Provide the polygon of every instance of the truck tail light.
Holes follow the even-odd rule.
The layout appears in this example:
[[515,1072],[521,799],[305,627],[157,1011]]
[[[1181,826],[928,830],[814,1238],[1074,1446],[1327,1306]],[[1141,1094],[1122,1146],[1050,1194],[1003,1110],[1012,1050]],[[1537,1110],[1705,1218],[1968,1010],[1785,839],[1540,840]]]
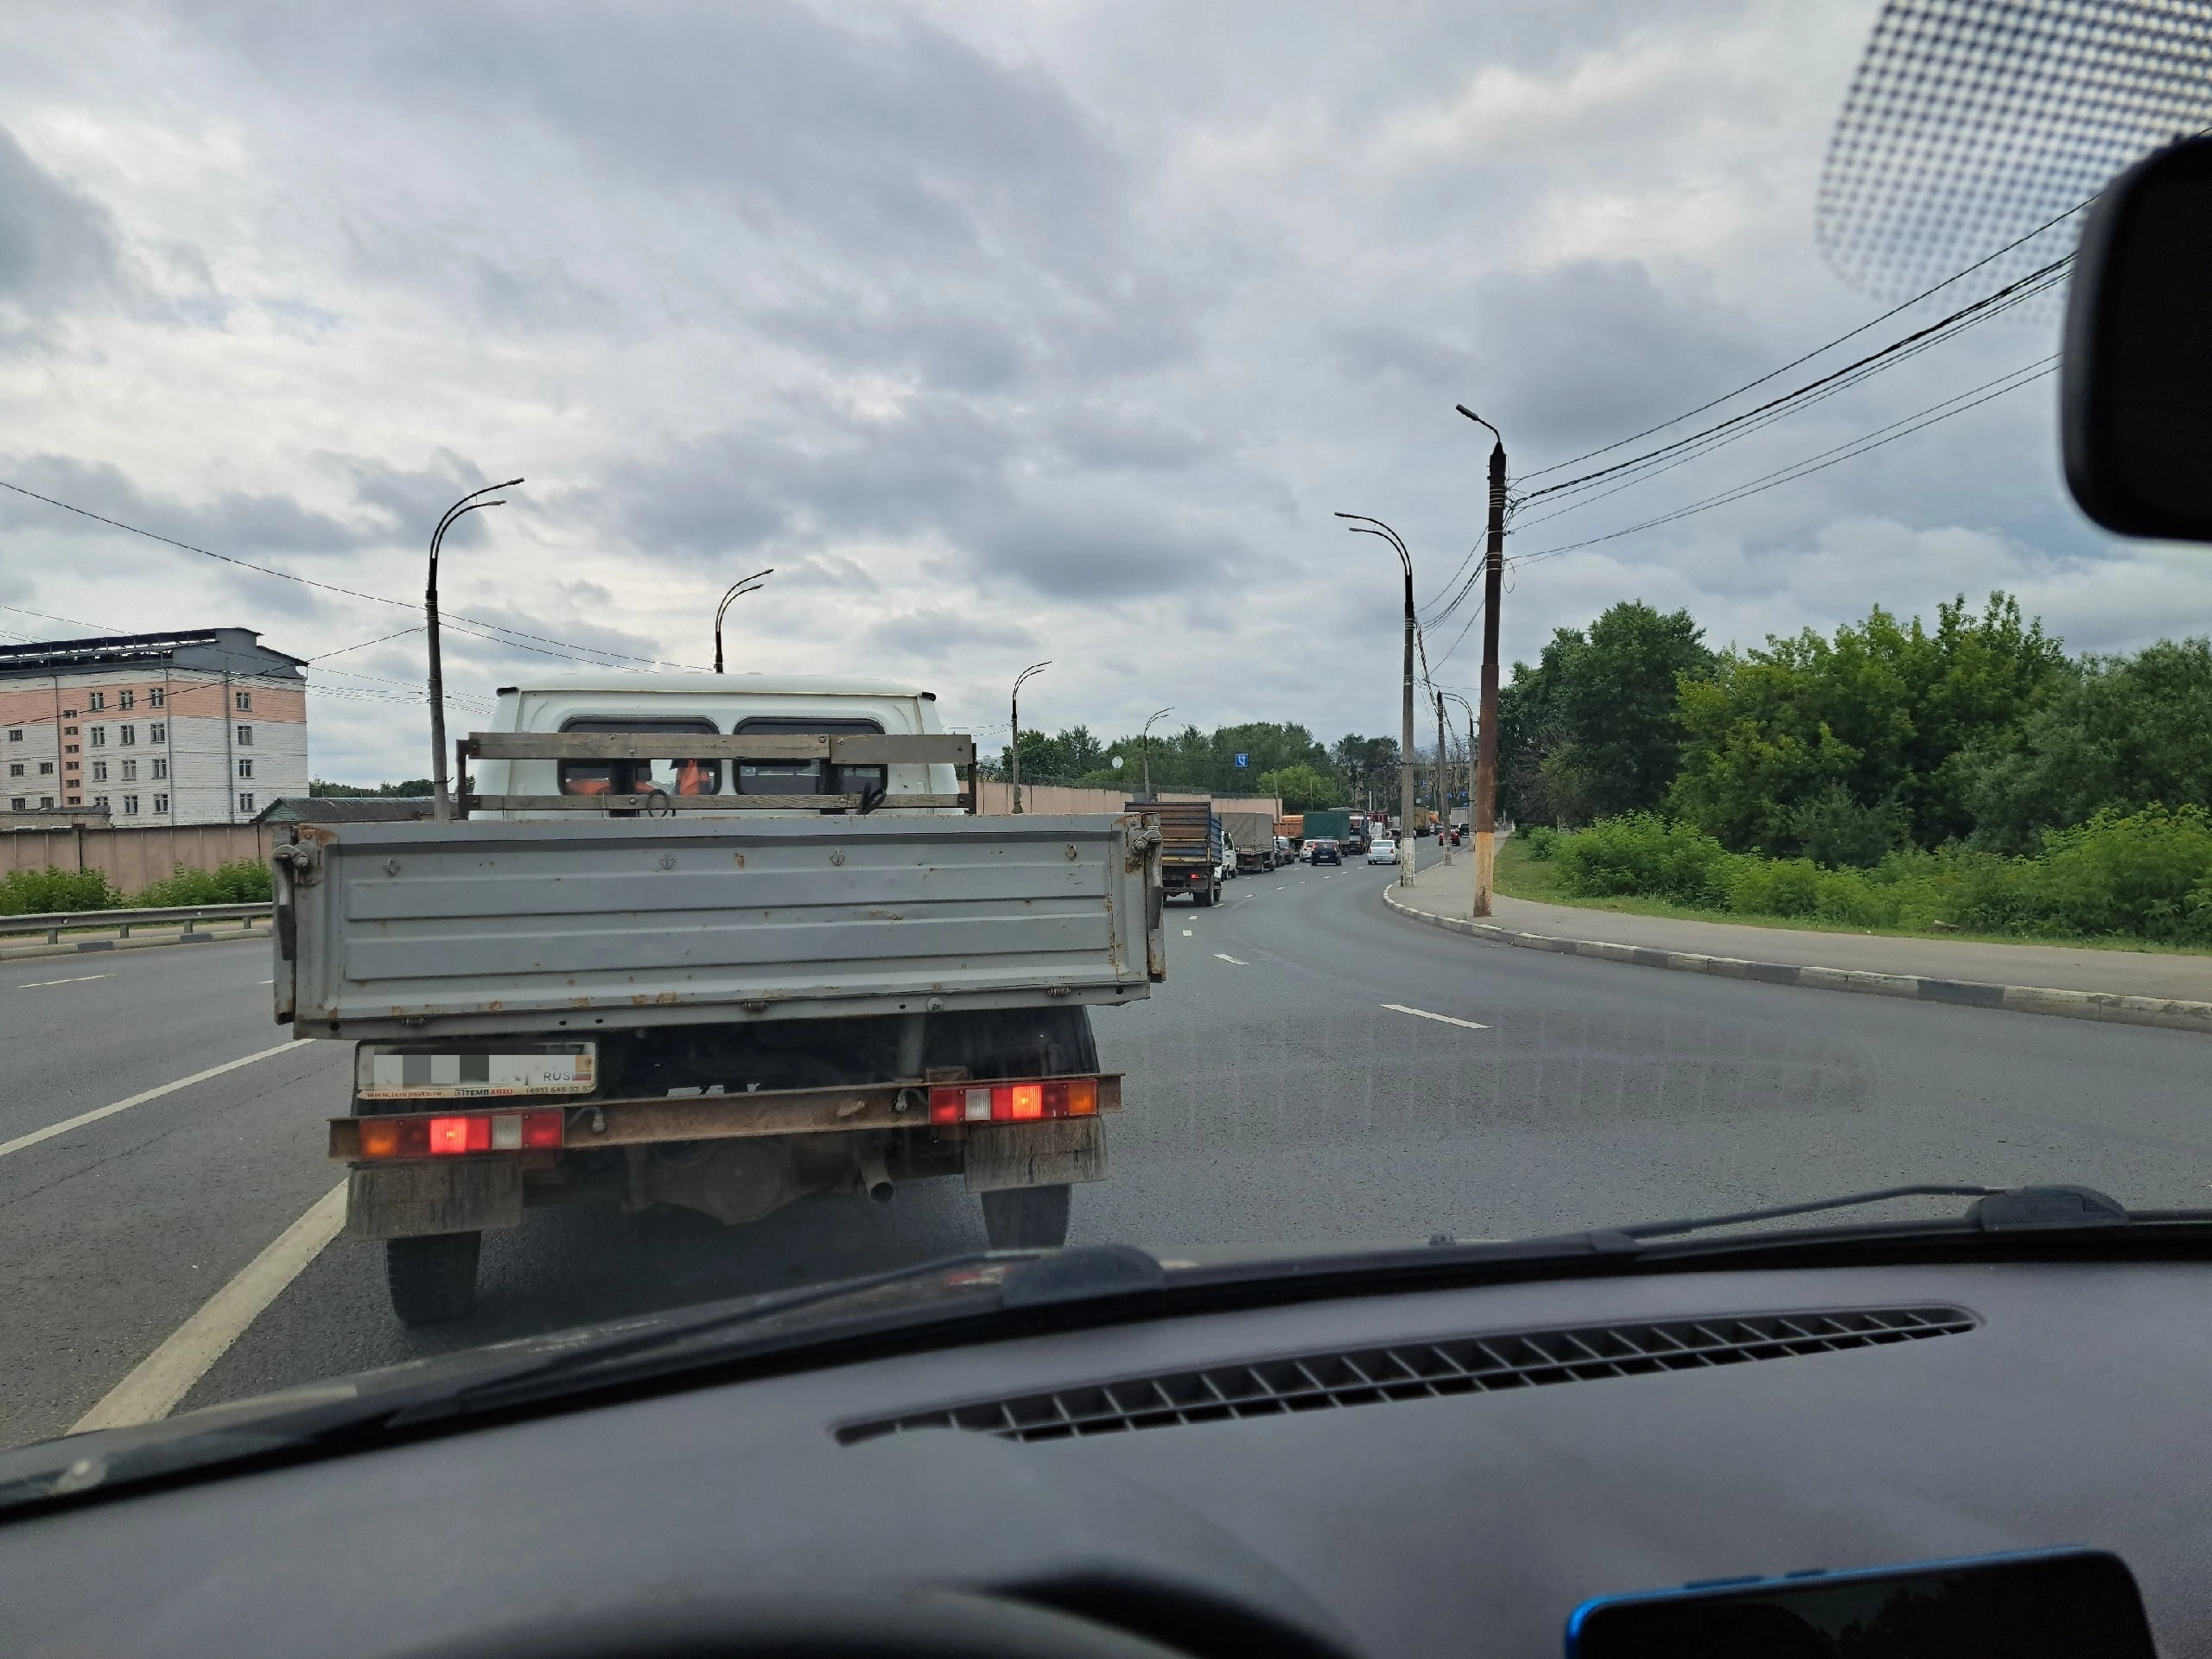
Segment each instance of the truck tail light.
[[1095,1077],[993,1084],[935,1085],[931,1090],[931,1122],[934,1124],[1023,1122],[1096,1115],[1098,1109],[1098,1084]]
[[491,1152],[557,1148],[563,1145],[563,1114],[558,1109],[516,1113],[451,1114],[428,1117],[367,1117],[359,1121],[359,1153],[365,1160],[420,1158]]

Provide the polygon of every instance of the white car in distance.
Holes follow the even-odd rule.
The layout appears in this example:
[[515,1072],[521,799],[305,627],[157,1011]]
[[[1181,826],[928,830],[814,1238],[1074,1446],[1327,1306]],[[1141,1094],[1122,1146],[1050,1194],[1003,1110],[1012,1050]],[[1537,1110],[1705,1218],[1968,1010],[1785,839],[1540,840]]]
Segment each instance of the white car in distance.
[[1395,865],[1400,862],[1398,847],[1395,840],[1386,838],[1371,841],[1365,861],[1370,865],[1384,864]]

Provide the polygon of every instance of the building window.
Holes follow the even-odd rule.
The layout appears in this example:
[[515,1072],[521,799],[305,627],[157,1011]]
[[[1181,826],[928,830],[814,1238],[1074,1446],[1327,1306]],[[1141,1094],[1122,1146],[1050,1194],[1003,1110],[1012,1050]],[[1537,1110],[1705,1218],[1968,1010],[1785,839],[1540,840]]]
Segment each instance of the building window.
[[65,754],[73,754],[79,753],[81,746],[74,744],[66,744],[63,750]]
[[138,762],[134,759],[122,760],[120,775],[123,781],[135,781],[138,775]]
[[149,688],[148,694],[148,704],[149,708],[159,709],[165,706],[166,690],[162,687]]
[[96,810],[108,810],[110,804],[110,798],[104,794],[94,796],[92,804]]
[[236,712],[250,712],[251,709],[251,695],[250,691],[239,690],[235,693],[234,704]]
[[137,740],[137,727],[132,724],[123,724],[118,728],[118,743],[124,747],[135,746]]
[[108,781],[108,763],[104,760],[95,760],[92,764],[92,775],[93,781],[99,782]]
[[54,805],[54,798],[48,796],[43,796],[39,798],[41,810],[51,810]]
[[136,701],[136,692],[131,690],[124,690],[118,694],[118,708],[122,710],[129,710],[134,708]]
[[75,795],[65,797],[67,805],[76,805],[82,804],[82,797]]
[[137,816],[140,810],[140,798],[136,795],[127,795],[123,798],[123,811],[125,816]]
[[149,742],[158,746],[166,742],[166,722],[151,722],[149,727]]
[[90,741],[92,747],[105,747],[107,741],[107,731],[105,726],[96,726],[90,728]]
[[168,763],[166,758],[155,758],[151,764],[151,777],[156,781],[166,779],[168,775]]
[[[72,725],[63,727],[63,735],[67,736],[73,736],[79,734],[78,727]],[[73,710],[67,712],[73,714]]]
[[253,728],[249,725],[240,725],[236,728],[236,742],[241,747],[251,746],[253,741]]
[[64,772],[81,771],[80,762],[74,760],[65,760],[63,766]]
[[250,758],[240,758],[237,762],[238,776],[243,779],[251,779],[253,775],[253,760]]
[[7,741],[10,742],[20,742],[23,741],[23,733],[22,728],[9,728],[7,734]]
[[104,691],[96,690],[90,693],[87,706],[91,710],[99,711],[105,709],[105,695]]
[[39,774],[42,776],[51,776],[54,771],[54,763],[51,761],[42,761],[38,764]]
[[22,777],[25,773],[25,763],[11,763],[10,766],[10,777]]
[[255,809],[254,804],[255,798],[251,792],[240,792],[238,797],[238,810],[245,812],[252,812]]
[[77,717],[79,711],[74,709],[65,709],[60,711],[63,719],[73,719]]
[[165,793],[156,793],[152,798],[152,810],[157,814],[166,814],[169,809],[169,797]]
[[21,797],[12,798],[11,806],[13,810],[20,812],[27,810],[27,798]]

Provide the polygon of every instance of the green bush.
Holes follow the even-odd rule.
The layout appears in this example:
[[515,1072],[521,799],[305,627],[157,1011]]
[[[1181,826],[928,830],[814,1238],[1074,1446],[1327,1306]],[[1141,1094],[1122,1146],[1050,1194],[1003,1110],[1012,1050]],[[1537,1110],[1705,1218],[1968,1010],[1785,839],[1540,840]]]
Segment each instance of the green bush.
[[68,871],[50,868],[41,870],[17,870],[0,878],[0,915],[35,914],[109,908],[121,904],[121,897],[103,873],[94,870]]
[[1536,861],[1550,861],[1554,857],[1560,840],[1560,832],[1554,827],[1530,823],[1521,827],[1517,836],[1527,842],[1529,858]]
[[244,860],[226,863],[211,871],[189,869],[179,864],[169,878],[153,883],[130,898],[132,906],[151,908],[197,905],[236,904],[266,901],[274,894],[270,867],[257,861]]
[[1685,824],[1670,823],[1652,814],[1633,813],[1603,820],[1558,841],[1553,855],[1562,889],[1580,896],[1645,894],[1688,905],[1716,906],[1726,902],[1726,883],[1735,860],[1713,838]]
[[1871,868],[1827,868],[1809,859],[1728,854],[1715,840],[1687,825],[1640,814],[1607,819],[1547,844],[1563,891],[1580,896],[1641,895],[1736,914],[1815,919],[1835,925],[1929,930],[1938,925],[1974,932],[2042,937],[2110,937],[2161,943],[2212,943],[2212,814],[2195,806],[2153,807],[2134,813],[2101,812],[2084,824],[2044,835],[2041,857],[2015,857],[1953,845],[1933,851],[1892,851]]

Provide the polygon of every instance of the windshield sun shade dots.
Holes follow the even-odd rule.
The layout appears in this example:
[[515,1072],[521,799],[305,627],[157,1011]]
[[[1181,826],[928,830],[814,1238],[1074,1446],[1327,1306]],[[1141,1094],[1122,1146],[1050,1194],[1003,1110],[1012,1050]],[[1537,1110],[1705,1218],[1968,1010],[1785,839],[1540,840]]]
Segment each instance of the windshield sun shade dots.
[[2212,0],[1888,0],[1875,25],[1830,142],[1818,197],[1818,241],[1834,269],[1855,287],[1892,300],[1937,283],[2002,250],[1978,278],[1993,287],[2070,251],[2081,226],[2075,214],[2120,169],[2163,144],[2212,125]]

